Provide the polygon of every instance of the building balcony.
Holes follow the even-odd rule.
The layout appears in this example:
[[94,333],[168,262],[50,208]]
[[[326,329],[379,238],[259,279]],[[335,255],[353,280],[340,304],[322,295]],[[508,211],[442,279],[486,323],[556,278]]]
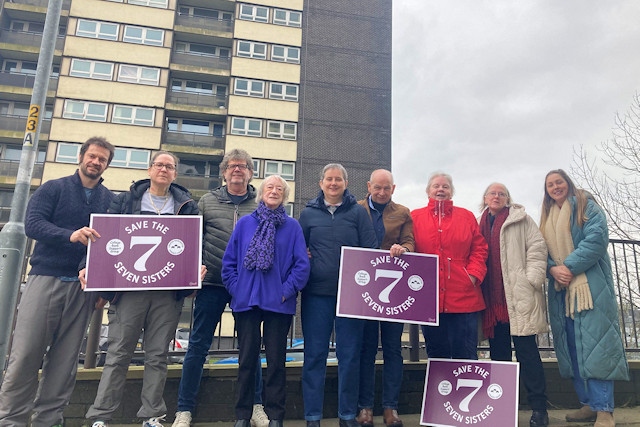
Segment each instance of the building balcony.
[[[11,44],[34,47],[39,49],[42,42],[42,33],[19,31],[15,31],[3,29],[4,30],[0,30],[0,40],[5,44]],[[55,45],[55,49],[62,51],[64,44],[64,37],[58,36]]]
[[202,16],[196,16],[184,14],[178,14],[176,18],[176,25],[193,28],[223,32],[232,32],[233,28],[233,21],[209,18]]
[[[0,73],[0,86],[9,86],[21,88],[33,89],[35,80],[35,74],[17,73],[2,71]],[[56,91],[58,86],[58,77],[49,77],[48,91]]]
[[202,107],[207,107],[224,110],[224,114],[226,115],[226,111],[228,100],[227,96],[210,95],[183,91],[170,91],[167,102],[179,105],[184,105]]
[[[15,184],[15,182],[18,172],[20,161],[14,160],[0,160],[0,180],[4,183]],[[34,184],[33,180],[41,180],[43,175],[43,163],[35,163],[32,174],[32,185]],[[0,222],[6,222],[3,217]],[[8,213],[7,215],[7,221],[8,219]]]
[[[46,9],[48,6],[49,0],[9,0],[8,3],[12,3],[33,6],[42,7]],[[71,0],[62,0],[62,10],[69,10],[70,8]]]
[[200,193],[214,189],[221,185],[219,177],[215,177],[194,175],[185,175],[181,176],[179,175],[176,179],[176,183],[183,186],[191,191],[191,192]]
[[212,70],[221,70],[230,71],[231,63],[231,58],[227,57],[222,57],[211,55],[181,52],[173,51],[171,62],[175,64],[183,65],[202,68],[208,68]]
[[[27,122],[27,116],[5,115],[0,114],[0,132],[19,132],[23,133],[25,131]],[[40,134],[49,134],[51,127],[51,119],[46,119],[41,121],[42,125],[41,126]]]
[[164,144],[175,145],[186,147],[192,147],[216,149],[222,150],[224,148],[225,136],[218,136],[188,132],[165,131]]

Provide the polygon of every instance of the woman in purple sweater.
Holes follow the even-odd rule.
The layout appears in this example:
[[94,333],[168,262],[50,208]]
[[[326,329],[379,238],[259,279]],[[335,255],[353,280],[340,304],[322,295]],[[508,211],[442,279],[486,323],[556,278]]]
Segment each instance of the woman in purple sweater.
[[[289,195],[290,189],[285,180],[276,174],[264,180],[257,193],[258,208],[250,215],[240,218],[228,244],[222,262],[222,279],[232,298],[231,303],[238,336],[239,354],[238,389],[235,427],[250,427],[255,388],[256,363],[261,347],[261,338],[264,342],[267,362],[264,390],[264,405],[270,427],[281,427],[284,418],[286,374],[285,368],[287,336],[296,307],[296,295],[306,284],[310,270],[310,265],[302,229],[296,220],[287,216],[283,206]],[[261,337],[260,323],[264,323],[264,337]]]

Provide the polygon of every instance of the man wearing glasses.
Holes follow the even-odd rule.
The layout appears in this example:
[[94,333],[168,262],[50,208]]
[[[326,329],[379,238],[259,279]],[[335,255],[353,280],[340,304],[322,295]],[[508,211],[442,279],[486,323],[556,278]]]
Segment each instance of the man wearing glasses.
[[[196,404],[196,399],[202,376],[204,363],[213,339],[213,335],[222,314],[231,297],[223,285],[221,276],[222,258],[234,227],[241,216],[251,214],[256,208],[255,200],[256,190],[249,183],[253,177],[253,159],[244,149],[233,149],[226,153],[219,167],[220,173],[224,180],[224,185],[204,195],[199,202],[199,210],[203,218],[204,229],[203,250],[203,261],[208,270],[195,299],[194,318],[187,351],[183,364],[182,376],[179,388],[177,413],[172,427],[189,427]],[[261,369],[257,369],[256,383],[257,389],[251,424],[258,427],[266,427],[269,422],[261,403],[262,382]]]

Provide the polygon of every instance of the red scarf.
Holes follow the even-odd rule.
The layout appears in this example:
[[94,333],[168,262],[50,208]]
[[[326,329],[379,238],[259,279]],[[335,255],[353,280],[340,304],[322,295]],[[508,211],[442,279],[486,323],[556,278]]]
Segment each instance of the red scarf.
[[500,251],[500,232],[503,225],[509,214],[509,207],[505,207],[495,215],[493,226],[491,225],[489,209],[485,209],[482,216],[479,224],[481,232],[489,246],[489,253],[487,261],[487,273],[481,287],[486,307],[483,314],[482,329],[483,333],[486,338],[494,338],[494,328],[497,323],[508,323],[509,319],[504,289]]

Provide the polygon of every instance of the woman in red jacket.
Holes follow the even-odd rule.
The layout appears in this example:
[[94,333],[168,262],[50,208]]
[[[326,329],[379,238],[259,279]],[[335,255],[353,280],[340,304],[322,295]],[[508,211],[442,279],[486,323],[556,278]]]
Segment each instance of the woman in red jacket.
[[425,338],[427,354],[429,358],[477,359],[478,312],[486,308],[480,287],[486,272],[486,259],[488,255],[488,247],[480,231],[473,213],[460,207],[454,207],[451,199],[454,193],[454,189],[451,176],[438,172],[430,177],[426,191],[430,201],[427,206],[410,212],[413,220],[416,252],[439,255],[439,326],[423,326],[422,330]]

